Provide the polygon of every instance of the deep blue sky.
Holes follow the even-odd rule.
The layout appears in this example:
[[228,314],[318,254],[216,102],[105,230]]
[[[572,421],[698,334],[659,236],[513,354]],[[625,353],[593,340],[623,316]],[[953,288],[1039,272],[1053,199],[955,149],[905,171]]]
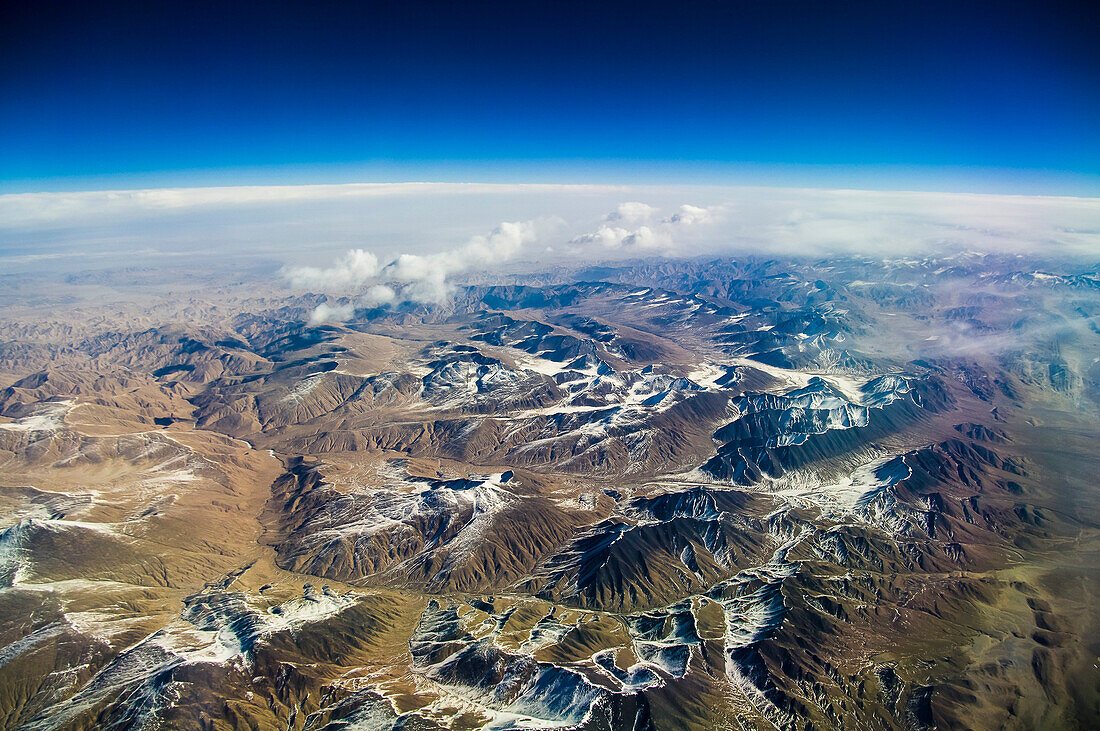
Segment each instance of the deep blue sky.
[[17,190],[165,184],[440,178],[499,179],[689,179],[843,183],[878,170],[879,187],[905,186],[906,181],[967,178],[995,188],[999,177],[1043,191],[1096,193],[1100,176],[1100,46],[1096,3],[735,1],[478,3],[224,2],[59,3],[35,0],[4,3],[0,25],[0,189]]

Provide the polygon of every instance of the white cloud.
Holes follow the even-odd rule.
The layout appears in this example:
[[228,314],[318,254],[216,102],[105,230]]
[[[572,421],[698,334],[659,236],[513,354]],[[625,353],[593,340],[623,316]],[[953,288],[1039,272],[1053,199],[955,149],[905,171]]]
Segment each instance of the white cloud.
[[594,232],[580,235],[573,238],[570,243],[574,245],[579,250],[583,250],[593,245],[608,249],[614,249],[622,246],[624,239],[631,235],[631,231],[621,228],[602,225]]
[[[512,259],[519,254],[525,245],[536,240],[540,225],[558,226],[557,220],[542,221],[502,222],[487,235],[474,235],[462,247],[426,255],[405,253],[399,255],[389,263],[380,267],[378,259],[373,253],[357,249],[349,251],[330,267],[295,267],[282,269],[282,276],[292,287],[330,291],[353,291],[370,285],[360,298],[361,305],[368,308],[400,301],[440,304],[452,294],[451,276],[469,271],[487,269]],[[310,320],[331,321],[341,316],[345,322],[355,311],[320,305]]]
[[379,284],[371,287],[366,291],[360,299],[360,301],[365,308],[369,309],[394,302],[396,298],[396,294],[395,290],[388,286]]
[[315,308],[311,314],[308,323],[310,326],[314,326],[330,322],[340,323],[350,321],[354,315],[355,309],[354,304],[350,304],[331,306],[326,303],[322,303]]
[[625,237],[622,242],[625,247],[644,249],[665,249],[673,246],[673,239],[668,231],[660,229],[654,230],[647,226],[642,226]]
[[487,269],[512,259],[522,250],[523,246],[537,239],[537,224],[533,221],[519,222],[501,222],[489,235],[475,235],[462,247],[429,255],[401,254],[380,272],[379,279],[404,284],[397,296],[405,300],[424,303],[439,303],[447,299],[451,293],[450,276],[473,270]]
[[605,219],[610,222],[622,222],[628,224],[638,223],[649,220],[656,212],[657,209],[645,203],[635,201],[631,202],[625,202],[619,205],[616,210],[608,214]]
[[[712,208],[683,204],[675,213],[652,224],[646,223],[629,229],[603,224],[593,232],[582,234],[569,241],[578,252],[592,246],[610,249],[662,251],[671,253],[675,245],[676,234],[683,228],[709,222],[714,219]],[[605,220],[637,224],[650,221],[657,212],[657,208],[641,202],[628,202],[621,204],[613,211],[605,216]]]
[[446,276],[435,263],[444,255],[433,255],[425,256],[413,254],[402,254],[393,261],[385,266],[382,275],[386,280],[402,283],[407,283],[426,279],[435,275]]
[[511,259],[518,254],[523,245],[534,241],[537,235],[536,223],[532,221],[516,222],[502,222],[489,236],[474,236],[460,253],[465,266],[487,265],[497,261]]
[[346,255],[329,268],[307,267],[296,267],[283,270],[284,277],[292,287],[304,289],[329,290],[345,290],[358,287],[377,276],[380,270],[377,257],[373,253],[358,249],[347,251]]
[[690,225],[698,223],[704,223],[712,219],[712,209],[685,204],[680,206],[677,212],[664,221],[671,224]]

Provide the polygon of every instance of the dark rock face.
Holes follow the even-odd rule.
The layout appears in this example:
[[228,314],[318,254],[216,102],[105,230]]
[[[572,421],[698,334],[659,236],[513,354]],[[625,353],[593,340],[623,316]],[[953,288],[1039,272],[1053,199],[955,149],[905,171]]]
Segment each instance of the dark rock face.
[[718,454],[702,468],[715,476],[744,485],[752,484],[766,477],[779,478],[788,470],[822,459],[827,459],[851,451],[872,440],[901,430],[952,405],[953,399],[938,382],[913,382],[894,376],[884,376],[870,381],[862,386],[857,400],[851,400],[821,378],[812,379],[807,386],[780,396],[769,394],[748,394],[734,402],[740,417],[714,433],[715,440],[723,443]]

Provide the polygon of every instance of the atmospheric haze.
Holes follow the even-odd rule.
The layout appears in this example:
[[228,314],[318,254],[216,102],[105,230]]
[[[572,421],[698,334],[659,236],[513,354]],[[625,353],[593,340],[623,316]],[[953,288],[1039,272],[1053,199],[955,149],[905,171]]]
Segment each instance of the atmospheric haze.
[[0,465],[0,726],[29,729],[165,727],[511,729],[907,728],[1088,727],[1098,720],[1096,654],[1100,495],[1095,490],[1100,429],[1100,201],[1088,198],[712,187],[391,184],[16,194],[0,196]]

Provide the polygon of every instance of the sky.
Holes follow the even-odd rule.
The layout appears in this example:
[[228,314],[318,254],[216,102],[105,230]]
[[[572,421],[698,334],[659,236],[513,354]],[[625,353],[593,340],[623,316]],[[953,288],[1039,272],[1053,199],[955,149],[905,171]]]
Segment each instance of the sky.
[[255,266],[286,287],[431,302],[446,296],[453,282],[519,264],[731,253],[923,255],[967,250],[1100,259],[1100,11],[1094,2],[691,0],[684,2],[344,2],[328,1],[61,2],[0,2],[0,271],[57,273],[115,266]]
[[1100,196],[1100,46],[1095,2],[853,2],[690,0],[686,2],[281,2],[36,2],[0,3],[0,193],[205,186],[417,181],[523,183],[772,185]]

